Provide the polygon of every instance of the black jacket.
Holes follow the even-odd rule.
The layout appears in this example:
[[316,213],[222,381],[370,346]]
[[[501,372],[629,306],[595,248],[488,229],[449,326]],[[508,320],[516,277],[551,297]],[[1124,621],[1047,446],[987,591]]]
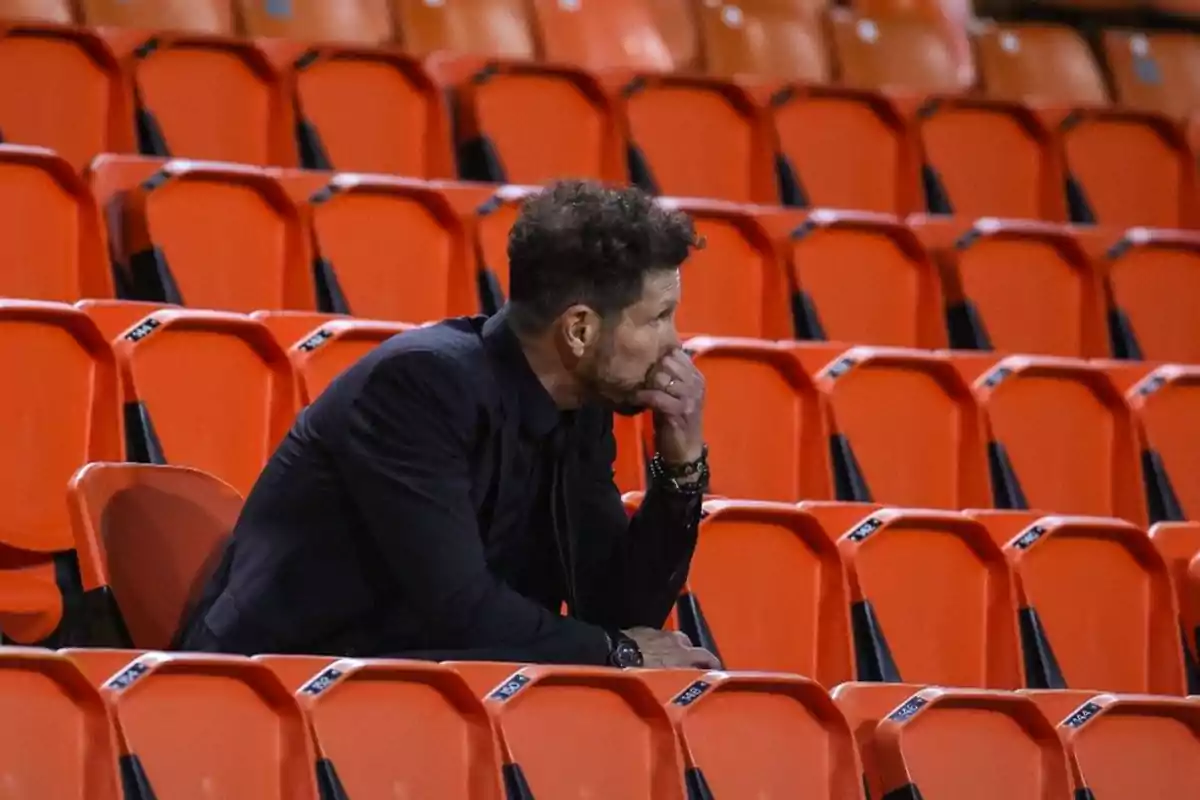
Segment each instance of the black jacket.
[[354,656],[400,655],[602,665],[609,654],[605,630],[663,624],[686,577],[700,516],[700,501],[652,489],[631,522],[611,477],[614,448],[611,411],[596,405],[577,410],[561,461],[562,513],[577,602],[569,617],[560,616],[555,587],[566,586],[560,559],[538,554],[546,585],[521,595],[505,575],[535,547],[551,547],[552,535],[530,536],[529,527],[549,524],[550,515],[532,507],[544,500],[528,479],[531,438],[555,428],[559,412],[529,366],[502,312],[494,317],[458,318],[391,338],[345,372],[301,414],[251,491],[223,558],[176,643],[183,649],[235,653],[308,653]]

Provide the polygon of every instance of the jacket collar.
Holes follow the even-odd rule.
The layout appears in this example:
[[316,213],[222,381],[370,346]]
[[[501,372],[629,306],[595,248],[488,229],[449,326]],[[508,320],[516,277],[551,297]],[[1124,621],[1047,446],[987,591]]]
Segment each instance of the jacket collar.
[[508,320],[508,309],[506,305],[485,322],[482,331],[483,342],[495,367],[496,376],[507,399],[516,404],[522,427],[534,437],[543,438],[550,434],[561,420],[561,412],[532,369]]

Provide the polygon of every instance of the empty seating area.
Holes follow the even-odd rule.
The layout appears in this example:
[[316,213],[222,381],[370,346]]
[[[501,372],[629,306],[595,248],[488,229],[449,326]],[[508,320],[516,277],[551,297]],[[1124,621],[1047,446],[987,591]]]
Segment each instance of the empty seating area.
[[[1060,0],[0,0],[0,228],[0,671],[0,796],[150,800],[155,797],[308,798],[752,797],[1062,799],[1200,795],[1200,1]],[[449,316],[495,313],[509,293],[507,238],[523,198],[559,177],[635,185],[691,215],[706,246],[685,263],[677,329],[706,380],[705,430],[713,476],[690,573],[669,624],[719,656],[725,672],[355,659],[326,655],[203,656],[170,651],[172,637],[264,464],[298,415],[348,367],[384,340]],[[615,480],[631,512],[645,489],[654,428],[647,416],[615,419]]]

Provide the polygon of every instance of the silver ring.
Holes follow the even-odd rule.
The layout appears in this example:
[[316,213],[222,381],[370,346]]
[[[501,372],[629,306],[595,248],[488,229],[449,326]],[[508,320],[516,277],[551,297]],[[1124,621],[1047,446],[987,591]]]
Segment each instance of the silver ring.
[[669,390],[676,382],[676,379],[672,378],[671,378],[665,388],[665,390]]

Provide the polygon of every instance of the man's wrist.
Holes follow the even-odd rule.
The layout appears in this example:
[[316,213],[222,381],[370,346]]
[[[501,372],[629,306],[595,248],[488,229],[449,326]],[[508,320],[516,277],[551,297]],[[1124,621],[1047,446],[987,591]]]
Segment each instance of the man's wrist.
[[669,463],[660,452],[655,454],[649,463],[649,470],[653,485],[661,486],[669,491],[686,494],[702,493],[708,490],[709,472],[707,461],[707,446],[702,446],[698,456],[691,461],[680,463]]

